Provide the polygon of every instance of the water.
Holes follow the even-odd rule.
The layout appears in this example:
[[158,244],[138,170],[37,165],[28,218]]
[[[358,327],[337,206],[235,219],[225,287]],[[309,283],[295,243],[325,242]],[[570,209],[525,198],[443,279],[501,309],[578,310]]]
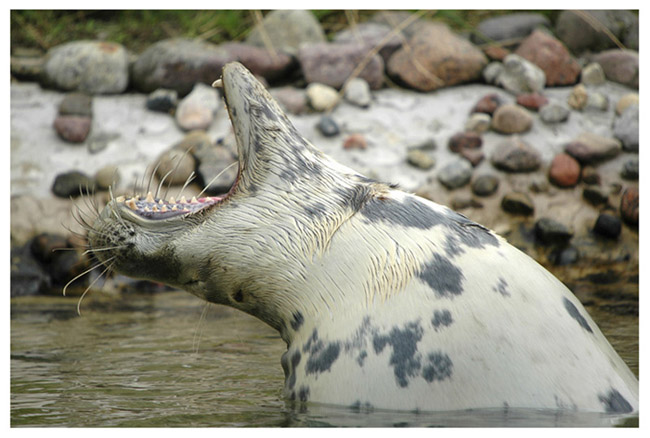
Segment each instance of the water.
[[[120,426],[129,427],[219,426],[226,427],[249,426],[574,426],[611,425],[613,419],[606,416],[509,409],[434,413],[407,413],[372,411],[286,402],[282,398],[283,374],[278,360],[286,347],[274,330],[253,318],[228,308],[206,304],[184,292],[168,292],[153,294],[131,292],[117,296],[95,293],[83,301],[81,318],[76,313],[76,298],[52,296],[13,299],[11,303],[11,426],[45,426],[88,427]],[[592,313],[609,339],[638,374],[638,317],[597,311]],[[631,419],[631,425],[638,425],[638,419]]]

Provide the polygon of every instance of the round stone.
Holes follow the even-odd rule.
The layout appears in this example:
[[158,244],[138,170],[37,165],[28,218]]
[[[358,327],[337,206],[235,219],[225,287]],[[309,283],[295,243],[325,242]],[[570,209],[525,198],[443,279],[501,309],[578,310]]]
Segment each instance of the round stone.
[[494,175],[481,175],[475,179],[472,183],[472,190],[475,195],[484,197],[489,196],[493,194],[497,191],[499,184],[499,179]]
[[470,181],[473,169],[471,164],[466,159],[458,159],[449,163],[438,172],[438,180],[446,187],[451,190],[464,186]]
[[413,166],[421,169],[426,170],[431,169],[435,164],[435,159],[431,155],[424,151],[419,149],[412,149],[407,152],[407,162]]
[[502,209],[508,213],[527,216],[533,214],[534,210],[534,205],[532,199],[527,194],[520,192],[512,192],[505,195],[502,200],[501,205]]
[[536,236],[540,243],[545,244],[565,244],[572,238],[573,234],[564,224],[553,219],[547,218],[540,218],[535,224],[534,230]]
[[337,90],[332,87],[318,83],[312,83],[307,88],[307,97],[310,104],[313,109],[320,112],[327,111],[331,109],[337,105],[340,99]]
[[601,213],[598,217],[594,226],[593,231],[597,234],[607,238],[616,239],[620,235],[622,227],[620,219],[616,216],[611,214],[605,213]]
[[332,137],[337,135],[341,132],[336,122],[330,117],[325,115],[322,116],[317,125],[317,129],[326,137]]
[[551,164],[549,171],[549,180],[558,187],[574,187],[579,181],[581,170],[580,165],[577,160],[576,160],[567,154],[562,153],[555,156]]
[[494,112],[492,120],[492,126],[494,130],[506,134],[513,134],[526,132],[532,127],[532,117],[526,109],[516,104],[507,104],[501,106]]

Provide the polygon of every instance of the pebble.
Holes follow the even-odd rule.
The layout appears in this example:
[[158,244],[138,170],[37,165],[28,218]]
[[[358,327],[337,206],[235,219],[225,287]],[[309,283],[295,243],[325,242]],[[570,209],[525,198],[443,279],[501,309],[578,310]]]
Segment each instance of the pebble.
[[434,151],[437,149],[437,145],[434,139],[432,138],[427,138],[427,139],[419,143],[409,146],[408,145],[408,149],[416,149],[424,151]]
[[486,47],[481,47],[484,53],[490,60],[495,61],[503,61],[507,55],[509,55],[511,52],[505,48],[497,45],[491,45]]
[[95,154],[100,152],[107,148],[112,141],[119,138],[121,134],[113,133],[100,132],[92,135],[86,142],[88,151],[91,154]]
[[548,193],[550,189],[549,181],[545,178],[540,178],[536,176],[532,176],[529,186],[530,191],[534,193]]
[[472,183],[471,187],[474,194],[478,196],[485,197],[489,196],[495,193],[499,186],[499,179],[494,175],[481,175],[475,179]]
[[41,233],[33,238],[30,244],[30,250],[33,256],[41,263],[50,263],[59,249],[68,248],[68,243],[65,237],[59,234],[45,233]]
[[327,111],[335,107],[339,102],[340,98],[337,90],[330,86],[318,83],[312,83],[308,85],[306,93],[309,103],[313,109],[320,112]]
[[176,90],[174,90],[159,88],[148,95],[146,103],[147,110],[168,113],[175,109],[178,103],[178,94]]
[[639,146],[639,106],[635,105],[628,106],[619,118],[618,116],[614,121],[613,130],[613,135],[622,143],[624,151],[634,152],[638,152]]
[[298,115],[307,112],[308,108],[308,99],[305,90],[290,86],[284,86],[286,87],[273,88],[271,91],[272,96],[279,102],[284,109],[290,113]]
[[472,166],[475,167],[482,162],[485,156],[482,150],[476,149],[465,148],[460,150],[459,155],[461,156],[471,163]]
[[323,115],[320,119],[317,125],[317,129],[321,132],[322,135],[326,137],[332,137],[338,135],[340,131],[339,127],[332,117],[325,115]]
[[10,254],[11,262],[10,273],[10,295],[12,298],[16,297],[37,295],[45,293],[51,289],[51,279],[39,262],[34,257],[30,249],[30,244],[28,243],[21,247],[11,249]]
[[185,183],[195,169],[196,165],[194,156],[190,153],[177,146],[175,146],[162,153],[158,160],[156,175],[159,181],[164,180],[165,186],[170,185],[181,185]]
[[454,134],[448,141],[448,146],[449,150],[455,153],[459,153],[463,149],[476,149],[481,147],[482,143],[482,139],[480,135],[474,132],[462,132]]
[[632,158],[624,164],[623,168],[621,172],[621,178],[628,180],[639,180],[639,158]]
[[620,205],[620,210],[622,218],[628,225],[637,226],[639,221],[639,191],[638,187],[628,187],[623,193]]
[[526,93],[518,95],[516,99],[516,103],[530,110],[537,111],[543,106],[549,102],[548,98],[538,93]]
[[361,78],[354,78],[348,82],[348,83],[344,93],[344,99],[348,102],[354,105],[362,108],[366,108],[370,106],[371,100],[372,98],[368,82]]
[[490,115],[492,115],[496,109],[504,103],[502,98],[497,94],[488,94],[480,99],[473,108],[471,112],[474,113],[484,113]]
[[470,115],[465,125],[465,130],[467,131],[474,132],[480,134],[486,132],[490,129],[491,123],[491,116],[488,114],[478,112]]
[[11,76],[23,81],[34,82],[38,82],[43,76],[43,70],[45,59],[40,52],[31,54],[25,54],[25,56],[16,53],[16,49],[12,48],[12,53],[10,59],[10,70]]
[[601,136],[590,132],[583,132],[574,140],[565,146],[565,151],[583,164],[589,164],[609,159],[614,157],[619,154],[622,148],[620,141],[614,138]]
[[604,84],[606,82],[606,78],[604,72],[602,68],[598,63],[593,62],[588,64],[582,69],[581,76],[581,83],[587,86],[595,86]]
[[451,198],[451,208],[454,210],[462,210],[470,208],[483,208],[483,204],[470,196],[463,194],[459,194]]
[[630,106],[634,105],[639,107],[639,93],[628,93],[620,98],[616,105],[616,115],[620,115]]
[[550,87],[570,85],[576,83],[578,77],[581,71],[580,65],[571,55],[565,46],[557,39],[547,32],[540,30],[535,30],[525,39],[520,44],[515,53],[533,63],[539,67],[544,71],[546,79],[545,85]]
[[588,93],[586,109],[594,109],[600,111],[606,111],[609,107],[609,98],[605,95],[601,93],[596,92]]
[[549,171],[549,180],[556,186],[564,188],[573,187],[578,184],[581,172],[580,163],[569,155],[561,152],[560,154],[556,155],[552,161]]
[[621,220],[616,216],[612,214],[606,213],[601,213],[598,217],[594,225],[593,231],[597,234],[607,238],[616,239],[620,235],[622,227]]
[[516,136],[514,136],[506,139],[497,146],[491,158],[492,164],[499,169],[511,172],[530,172],[538,169],[541,163],[541,158],[539,152]]
[[544,71],[535,64],[516,54],[509,54],[504,60],[503,65],[503,69],[496,79],[496,83],[512,93],[517,94],[535,92],[539,92],[544,89],[546,79]]
[[586,107],[588,99],[588,94],[586,89],[583,84],[578,84],[573,88],[572,92],[568,98],[568,105],[577,110],[581,110]]
[[376,23],[386,25],[393,29],[401,23],[410,20],[410,24],[403,29],[402,32],[407,39],[413,37],[421,26],[426,25],[426,21],[421,18],[417,18],[413,21],[413,13],[406,11],[388,11],[384,10],[376,13],[372,16],[370,21]]
[[499,79],[503,73],[505,69],[503,62],[494,62],[490,62],[483,70],[482,75],[485,82],[492,85],[499,85]]
[[356,43],[360,42],[366,46],[374,48],[380,45],[379,53],[385,63],[402,45],[402,40],[399,34],[393,33],[393,26],[368,21],[359,23],[335,34],[333,41],[337,43]]
[[535,29],[539,27],[550,27],[550,20],[544,15],[537,13],[520,12],[489,18],[480,22],[476,28],[478,32],[471,34],[472,41],[478,44],[482,44],[487,42],[508,40],[522,38],[527,36]]
[[346,138],[343,144],[344,149],[367,149],[367,141],[362,134],[354,133],[356,134],[352,134]]
[[504,211],[513,214],[528,216],[533,214],[534,210],[534,204],[531,198],[526,193],[520,192],[510,192],[502,198],[501,206]]
[[227,146],[220,144],[210,146],[210,143],[203,141],[193,154],[199,163],[197,168],[197,172],[207,187],[207,192],[213,194],[220,194],[227,193],[232,186],[237,177],[238,169],[236,165],[232,166],[237,160]]
[[540,243],[548,245],[557,244],[566,244],[573,236],[573,232],[570,230],[562,223],[550,218],[541,218],[536,221],[534,229],[535,235]]
[[91,117],[85,116],[63,115],[58,115],[54,121],[54,128],[61,139],[73,143],[80,143],[84,142],[90,132],[92,121]]
[[420,169],[427,170],[433,168],[435,164],[435,159],[431,155],[424,151],[419,149],[412,149],[407,152],[407,162],[413,166]]
[[581,177],[582,182],[586,184],[593,185],[599,185],[601,180],[600,176],[595,168],[587,165],[583,167]]
[[189,94],[179,102],[175,115],[177,123],[181,129],[186,131],[207,129],[212,123],[220,104],[219,96],[217,90],[210,86],[201,83],[197,83]]
[[563,266],[575,264],[578,260],[580,255],[578,249],[572,246],[566,247],[560,247],[556,248],[551,252],[550,257],[554,265],[559,266]]
[[526,109],[516,104],[506,104],[501,106],[493,113],[492,124],[492,128],[500,133],[511,134],[522,133],[530,130],[532,123],[532,117]]
[[447,188],[451,190],[465,186],[470,181],[472,173],[472,166],[466,159],[455,159],[440,169],[437,176],[439,181]]
[[607,78],[612,81],[637,89],[639,88],[639,55],[637,51],[614,49],[601,52],[593,57],[593,61],[598,62],[602,67]]
[[56,196],[67,199],[71,197],[76,197],[93,191],[95,187],[95,181],[84,173],[77,171],[69,171],[56,176],[51,189]]
[[322,43],[326,41],[326,37],[321,25],[312,12],[307,10],[282,10],[274,10],[265,15],[259,27],[255,26],[247,37],[246,42],[261,48],[266,48],[268,43],[278,51],[284,51],[292,55],[296,54],[301,44],[306,43]]
[[92,117],[92,97],[85,93],[75,92],[65,95],[59,106],[58,111],[58,115],[64,115],[81,116]]
[[55,254],[48,268],[49,273],[52,279],[53,285],[63,286],[64,285],[88,268],[88,260],[77,251],[63,251],[55,253]]
[[117,166],[113,165],[107,165],[97,171],[94,178],[97,185],[98,189],[103,190],[107,190],[111,185],[116,186],[120,183],[120,174]]
[[[582,13],[567,10],[561,12],[557,18],[556,23],[555,33],[573,53],[581,53],[587,50],[596,52],[615,46],[614,40],[608,35],[613,35],[620,40],[628,47],[638,47],[638,33],[636,45],[628,37],[633,35],[632,28],[636,26],[638,30],[639,16],[628,10],[591,10],[587,11],[592,21],[598,23],[598,28],[586,21]],[[599,27],[607,28],[608,33],[603,32]]]
[[539,112],[540,119],[544,122],[548,124],[559,123],[566,121],[569,117],[570,113],[570,109],[564,104],[556,101],[552,101],[541,108]]
[[595,186],[588,186],[583,189],[583,198],[588,201],[591,205],[597,206],[608,203],[608,193],[599,186],[593,185]]

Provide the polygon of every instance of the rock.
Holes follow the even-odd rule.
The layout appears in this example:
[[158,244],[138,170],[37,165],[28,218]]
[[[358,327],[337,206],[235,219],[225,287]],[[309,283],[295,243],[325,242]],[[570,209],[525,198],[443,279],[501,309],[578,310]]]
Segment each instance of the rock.
[[499,85],[499,79],[503,73],[505,69],[503,62],[490,62],[483,70],[482,75],[485,82],[492,85]]
[[31,296],[41,294],[47,292],[51,287],[51,280],[49,276],[37,261],[33,257],[30,250],[30,243],[20,248],[12,248],[10,255],[11,260],[10,293],[11,298],[25,296]]
[[[237,42],[229,42],[218,45],[219,47],[227,52],[231,60],[240,62],[256,76],[266,86],[265,82],[272,81],[281,80],[294,68],[295,64],[293,58],[289,55],[280,50],[273,52],[265,47],[261,48],[253,45]],[[215,72],[215,78],[219,76],[220,72]]]
[[624,166],[621,172],[621,178],[628,180],[639,180],[639,158],[632,158],[624,164]]
[[205,130],[210,126],[219,107],[220,102],[217,90],[210,86],[201,83],[197,83],[190,94],[180,101],[176,113],[176,120],[180,128],[186,131],[197,130]]
[[58,111],[59,115],[77,116],[92,117],[92,98],[87,94],[78,92],[74,92],[65,95],[59,106]]
[[275,10],[268,13],[261,22],[262,30],[259,26],[255,26],[247,38],[246,42],[258,47],[266,47],[266,41],[278,51],[284,51],[290,54],[296,54],[301,44],[306,43],[322,43],[326,41],[325,34],[320,24],[312,12],[305,10]]
[[476,133],[472,132],[462,132],[455,134],[451,137],[448,142],[448,146],[449,150],[455,153],[459,153],[463,149],[476,149],[481,147],[482,143],[482,139],[480,135]]
[[379,55],[383,58],[385,64],[388,60],[402,45],[402,41],[399,35],[394,35],[389,38],[389,34],[393,33],[393,28],[385,24],[370,22],[363,22],[357,24],[353,27],[348,28],[341,31],[336,34],[333,39],[334,42],[343,44],[348,43],[361,43],[370,48],[373,48],[382,43],[382,47],[379,51]]
[[63,235],[48,233],[42,233],[34,237],[29,245],[30,250],[35,259],[42,263],[50,263],[54,257],[57,251],[69,247],[66,239]]
[[570,110],[567,106],[563,104],[558,102],[553,101],[548,104],[542,107],[539,112],[540,119],[544,122],[548,124],[557,123],[563,122],[567,120],[570,114]]
[[481,113],[473,113],[468,119],[465,125],[465,130],[469,132],[473,132],[479,134],[486,132],[490,129],[491,123],[491,117],[489,114]]
[[57,197],[65,198],[76,197],[83,193],[84,195],[94,190],[95,186],[95,181],[83,173],[78,171],[69,171],[56,176],[52,187],[52,191]]
[[622,143],[624,150],[632,152],[638,152],[639,146],[639,106],[632,105],[625,109],[625,110],[621,116],[615,119],[613,127],[613,135]]
[[608,80],[623,84],[633,88],[639,89],[639,58],[638,53],[630,50],[609,50],[598,54],[593,57],[593,61],[599,63],[602,67]]
[[527,194],[520,192],[510,192],[503,197],[501,204],[502,209],[506,212],[513,214],[528,216],[533,214],[534,210],[534,205],[532,199]]
[[554,157],[549,170],[549,180],[558,187],[566,188],[567,187],[573,187],[578,184],[581,172],[580,164],[568,154],[560,153]]
[[528,131],[532,125],[532,117],[526,109],[516,104],[506,104],[501,106],[494,112],[492,120],[492,128],[500,133],[511,134],[522,133]]
[[533,177],[530,182],[529,186],[529,190],[534,193],[549,193],[550,186],[546,178]]
[[617,239],[620,235],[622,226],[621,221],[618,217],[612,214],[605,213],[601,213],[598,217],[596,221],[593,229],[594,233],[610,239]]
[[408,150],[415,149],[425,151],[434,151],[437,149],[437,145],[434,139],[430,138],[427,138],[427,139],[421,142],[407,147]]
[[366,108],[370,105],[372,96],[371,95],[370,88],[367,82],[361,78],[354,78],[348,82],[348,83],[344,93],[344,99],[354,105],[362,108]]
[[571,94],[568,99],[568,104],[573,108],[577,110],[581,110],[586,107],[588,99],[588,94],[586,89],[583,84],[577,84],[573,89]]
[[622,218],[628,225],[637,226],[639,222],[639,191],[638,187],[629,187],[624,191],[621,199],[620,210]]
[[521,43],[515,52],[518,55],[540,67],[544,71],[546,78],[546,86],[559,86],[575,84],[581,71],[580,66],[561,42],[548,33],[541,30],[536,30]]
[[575,264],[579,259],[580,254],[578,250],[572,246],[566,247],[559,247],[552,251],[550,255],[553,264],[557,266],[563,266]]
[[601,66],[597,62],[592,62],[587,65],[582,69],[581,76],[581,83],[587,86],[595,86],[604,84],[606,80],[605,74]]
[[60,138],[66,141],[74,143],[82,143],[87,137],[91,129],[92,119],[86,116],[79,116],[59,115],[54,121],[53,126]]
[[343,146],[344,149],[367,149],[367,142],[364,136],[361,134],[354,133],[356,134],[352,134],[345,139]]
[[55,253],[53,258],[48,268],[50,276],[51,276],[53,285],[62,286],[86,270],[88,267],[87,259],[78,251],[63,251]]
[[621,184],[617,182],[614,182],[610,183],[610,194],[615,195],[616,195],[620,194],[623,188],[622,184]]
[[496,94],[490,94],[481,98],[472,109],[471,113],[484,113],[492,115],[497,108],[504,103],[502,98]]
[[480,22],[476,29],[478,31],[472,34],[472,41],[478,44],[481,44],[493,41],[499,41],[515,39],[526,37],[538,27],[550,27],[550,21],[543,15],[535,13],[511,13],[511,14],[494,17],[486,19]]
[[485,158],[484,153],[480,149],[476,149],[464,148],[459,151],[459,155],[461,156],[471,163],[472,166],[475,167]]
[[630,106],[639,106],[639,93],[628,93],[620,98],[616,105],[616,115],[620,115]]
[[37,82],[42,78],[44,70],[45,58],[39,53],[26,56],[16,56],[16,53],[12,53],[10,60],[10,70],[11,76],[23,81]]
[[112,141],[120,138],[120,135],[116,133],[111,133],[102,132],[98,133],[94,133],[91,137],[87,139],[86,143],[89,154],[95,154],[100,152],[107,148]]
[[340,99],[338,92],[330,86],[318,83],[313,83],[308,85],[306,93],[308,101],[313,109],[320,112],[327,111],[331,109],[337,105]]
[[[309,84],[318,83],[328,85],[339,90],[351,76],[357,67],[365,58],[371,48],[361,44],[342,44],[320,43],[318,44],[302,44],[299,50],[298,59],[305,79]],[[364,79],[372,89],[382,88],[384,76],[384,61],[379,55],[375,54],[363,69],[358,73],[358,77]]]
[[491,158],[492,164],[499,169],[511,172],[530,172],[538,169],[541,163],[541,158],[539,152],[516,136],[514,136],[506,139],[497,146]]
[[539,92],[543,89],[546,82],[545,74],[543,70],[531,62],[516,54],[510,54],[504,59],[503,70],[496,79],[496,83],[512,93],[517,94],[535,92]]
[[193,155],[177,145],[160,154],[162,155],[158,159],[156,174],[159,181],[164,180],[165,186],[177,185],[181,185],[185,183],[194,171],[196,167],[196,163]]
[[540,243],[548,245],[555,244],[562,245],[567,243],[573,236],[573,232],[567,228],[564,224],[553,219],[547,218],[540,218],[535,224],[534,231],[536,237]]
[[197,172],[201,179],[204,186],[207,186],[206,191],[211,194],[222,194],[227,192],[232,186],[236,178],[238,170],[235,164],[237,160],[227,145],[220,143],[215,145],[209,135],[202,131],[196,131],[187,135],[178,146],[181,149],[190,149],[197,162]]
[[301,114],[307,111],[308,107],[308,99],[305,90],[296,88],[292,86],[284,86],[286,87],[275,88],[271,90],[272,96],[289,112],[293,114]]
[[601,180],[600,176],[595,168],[587,165],[582,168],[581,179],[583,183],[591,185],[599,185]]
[[621,144],[617,139],[598,135],[590,132],[584,132],[564,147],[566,152],[583,164],[590,164],[606,160],[614,157],[619,154],[622,148]]
[[434,167],[435,163],[435,159],[431,155],[424,151],[419,149],[412,149],[407,152],[407,162],[413,166],[424,170],[428,170]]
[[480,78],[483,69],[487,64],[487,59],[480,49],[456,35],[445,25],[433,22],[421,26],[409,41],[409,49],[402,48],[395,52],[388,62],[387,71],[390,76],[415,89],[422,91],[430,91],[443,87],[469,82]]
[[584,188],[583,193],[583,198],[588,201],[591,205],[597,206],[608,203],[608,193],[599,187],[600,186],[588,186]]
[[175,109],[178,103],[178,94],[176,90],[172,90],[160,88],[149,94],[146,103],[147,110],[168,113]]
[[48,52],[44,67],[44,79],[46,83],[58,89],[66,91],[80,91],[92,94],[100,94],[121,93],[126,90],[129,83],[129,63],[127,51],[122,45],[116,43],[101,41],[74,41],[53,47]]
[[103,190],[107,190],[111,186],[117,186],[120,181],[120,174],[117,166],[113,165],[107,165],[102,168],[96,172],[94,179],[96,183],[98,189]]
[[494,175],[481,175],[474,180],[471,187],[474,194],[478,196],[484,197],[489,196],[493,194],[497,191],[499,184],[499,179]]
[[330,137],[338,135],[340,133],[340,129],[334,120],[329,116],[324,115],[320,119],[317,125],[317,129],[326,137]]
[[543,106],[549,102],[548,98],[538,93],[527,93],[518,95],[516,101],[517,104],[530,110],[537,111]]
[[470,181],[472,173],[472,166],[466,159],[458,159],[450,162],[442,168],[440,170],[437,176],[439,181],[446,187],[451,190],[464,186]]
[[459,194],[451,197],[451,208],[454,210],[463,210],[469,208],[481,208],[483,207],[482,203],[471,197],[467,195],[463,194]]
[[[574,53],[581,53],[587,50],[598,52],[608,48],[612,48],[616,46],[610,35],[613,35],[620,40],[625,40],[633,31],[635,24],[638,32],[638,17],[630,11],[622,10],[584,10],[580,11],[562,11],[557,18],[555,31],[559,39]],[[638,33],[637,42],[631,41],[626,46],[632,46],[638,48]],[[602,31],[602,29],[607,28],[607,33]],[[592,24],[598,22],[598,27]]]
[[609,100],[607,96],[601,93],[595,92],[589,92],[587,100],[586,109],[592,109],[600,111],[606,111],[609,107]]
[[413,20],[411,12],[403,11],[379,11],[373,15],[370,21],[376,23],[386,25],[393,29],[400,25],[408,20],[412,20],[412,22],[401,31],[407,39],[414,36],[420,28],[427,25],[427,21],[418,18],[418,19]]
[[496,45],[491,45],[486,47],[482,47],[483,53],[487,56],[489,60],[494,61],[503,61],[507,55],[509,55],[511,52],[503,47]]

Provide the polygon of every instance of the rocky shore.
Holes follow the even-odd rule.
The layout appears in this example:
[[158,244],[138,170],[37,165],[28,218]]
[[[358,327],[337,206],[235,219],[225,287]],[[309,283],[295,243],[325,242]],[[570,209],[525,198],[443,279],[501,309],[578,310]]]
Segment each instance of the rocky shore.
[[[638,291],[639,113],[638,15],[627,11],[561,12],[553,23],[541,14],[515,13],[485,20],[469,35],[461,35],[435,20],[405,12],[379,12],[370,20],[327,37],[309,11],[274,11],[265,16],[262,27],[253,30],[245,41],[218,45],[185,39],[162,40],[136,56],[117,43],[81,40],[55,47],[42,57],[14,49],[11,61],[11,196],[12,296],[42,293],[60,286],[86,269],[89,263],[81,248],[84,240],[65,229],[82,232],[70,213],[76,205],[88,210],[78,188],[94,190],[97,203],[106,202],[111,183],[115,194],[126,193],[157,165],[155,184],[173,168],[172,194],[193,171],[198,177],[187,193],[198,192],[210,181],[209,193],[226,192],[235,176],[234,168],[213,182],[212,178],[236,160],[234,138],[218,92],[209,86],[226,62],[240,61],[265,82],[304,136],[327,154],[370,177],[391,182],[457,210],[501,234],[551,269],[575,290],[585,283],[604,287],[599,274],[611,272],[612,284],[627,283],[624,301],[633,302]],[[608,29],[606,35],[589,24],[593,18]]]

